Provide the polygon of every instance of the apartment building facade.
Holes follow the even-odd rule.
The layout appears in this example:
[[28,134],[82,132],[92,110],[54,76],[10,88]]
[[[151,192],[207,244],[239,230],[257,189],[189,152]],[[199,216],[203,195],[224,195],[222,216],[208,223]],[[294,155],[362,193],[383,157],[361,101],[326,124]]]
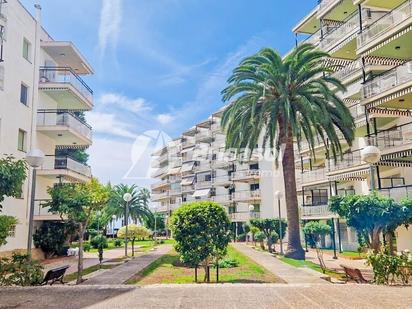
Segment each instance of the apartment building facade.
[[[18,0],[0,0],[0,56],[0,153],[11,155],[18,159],[24,159],[28,151],[37,148],[44,152],[45,156],[43,165],[37,169],[34,218],[36,227],[46,220],[60,220],[59,216],[49,213],[41,204],[48,199],[47,188],[59,182],[85,182],[91,178],[91,168],[84,163],[79,162],[65,154],[74,149],[84,149],[91,145],[92,139],[91,127],[84,121],[83,113],[93,108],[93,92],[80,76],[93,74],[93,69],[73,43],[55,40],[41,27],[41,8],[36,6],[36,17],[32,16]],[[31,167],[23,187],[22,198],[6,198],[3,204],[2,214],[15,216],[19,220],[14,236],[9,238],[7,244],[1,247],[0,252],[26,248],[28,233],[28,223],[32,172]]]
[[[151,186],[152,194],[152,201],[156,206],[156,211],[168,216],[184,202],[199,200],[211,200],[225,206],[231,220],[238,230],[242,224],[253,218],[271,218],[279,216],[277,199],[275,202],[274,192],[278,190],[284,192],[283,177],[281,171],[281,166],[277,169],[272,157],[260,155],[255,153],[249,158],[241,160],[229,151],[225,151],[225,136],[220,125],[223,109],[212,115],[206,120],[187,130],[180,136],[152,154],[152,168],[156,168],[152,175],[157,181]],[[281,199],[281,215],[284,219],[286,215],[284,200]]]
[[[329,197],[334,195],[365,194],[370,193],[370,167],[361,160],[360,151],[367,145],[378,146],[382,155],[380,160],[376,165],[376,188],[383,194],[398,200],[412,196],[412,120],[411,116],[412,96],[412,0],[322,0],[312,11],[299,22],[293,30],[297,35],[302,34],[307,38],[299,43],[306,42],[314,44],[331,55],[328,65],[334,68],[333,76],[341,80],[347,88],[346,92],[337,94],[344,100],[354,117],[356,125],[356,138],[353,147],[344,146],[345,153],[342,160],[335,161],[326,157],[324,147],[320,142],[316,148],[316,159],[310,153],[306,144],[295,159],[301,171],[297,176],[300,180],[301,214],[303,220],[333,220],[336,227],[338,241],[348,248],[356,249],[356,235],[343,221],[328,211],[327,204]],[[412,249],[412,230],[402,226],[396,230],[397,250]]]

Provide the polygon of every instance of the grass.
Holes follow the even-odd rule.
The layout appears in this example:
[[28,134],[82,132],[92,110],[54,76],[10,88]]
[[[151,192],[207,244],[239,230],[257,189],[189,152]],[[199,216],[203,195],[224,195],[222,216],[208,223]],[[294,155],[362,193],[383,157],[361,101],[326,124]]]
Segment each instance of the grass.
[[[356,251],[344,251],[341,253],[337,252],[338,255],[341,256],[350,258],[354,258],[358,259],[362,258],[366,258],[366,255],[363,253],[360,254]],[[333,254],[333,250],[331,249],[323,249],[323,251],[329,254]]]
[[[148,251],[154,247],[154,241],[152,240],[144,240],[140,241],[135,241],[135,244],[134,242],[136,252],[146,252]],[[108,240],[108,248],[105,248],[104,251],[110,250],[118,248],[124,248],[124,243],[123,241],[122,246],[118,247],[114,247],[114,242],[112,239]],[[171,239],[162,240],[164,244],[173,244],[173,240]],[[87,252],[93,253],[97,253],[99,249],[92,248]],[[129,240],[129,247],[131,247],[131,243]]]
[[[279,260],[297,268],[306,267],[321,273],[323,273],[321,267],[317,264],[313,262],[304,260],[297,260],[289,258],[282,256],[278,256]],[[324,274],[341,280],[342,279],[344,278],[344,274],[336,272],[336,271],[330,269],[326,269]]]
[[[82,274],[84,276],[99,270],[100,269],[99,265],[93,265],[93,266],[83,269]],[[75,273],[71,273],[64,276],[64,280],[65,282],[69,282],[77,279],[77,272],[73,272]],[[117,265],[108,265],[102,264],[101,270],[102,269],[110,269]]]
[[[152,284],[182,284],[194,282],[194,268],[187,267],[180,262],[178,253],[173,250],[157,260],[140,272],[127,283],[132,284],[145,285]],[[282,282],[274,275],[261,266],[255,263],[247,257],[236,250],[229,245],[227,258],[232,259],[236,259],[239,263],[238,267],[219,269],[219,282],[224,283],[265,283]],[[198,281],[203,283],[204,273],[203,268],[198,268]],[[215,269],[211,269],[211,282],[216,282],[216,278]]]

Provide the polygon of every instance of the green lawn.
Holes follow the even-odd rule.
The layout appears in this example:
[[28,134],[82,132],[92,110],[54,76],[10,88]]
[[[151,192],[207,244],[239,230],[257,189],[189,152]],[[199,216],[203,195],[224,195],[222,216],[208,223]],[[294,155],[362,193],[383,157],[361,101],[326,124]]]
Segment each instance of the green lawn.
[[[146,252],[150,250],[154,245],[154,241],[152,240],[145,240],[143,241],[135,241],[134,246],[135,244],[135,250],[138,252]],[[118,248],[124,248],[124,243],[122,243],[122,246],[118,247],[114,247],[114,242],[112,239],[108,240],[108,248],[105,248],[104,251],[110,250]],[[168,244],[173,244],[174,241],[171,239],[166,239],[168,240],[163,240],[163,243]],[[97,253],[99,249],[92,248],[87,252],[93,253]],[[77,243],[73,243],[71,247],[77,247]],[[129,247],[131,246],[131,242],[129,240]]]
[[[179,256],[174,250],[165,255],[151,264],[128,282],[130,284],[146,285],[149,284],[181,284],[194,282],[194,269],[187,267],[180,262]],[[255,263],[247,257],[234,249],[233,247],[229,246],[227,258],[236,259],[239,263],[238,267],[219,269],[219,282],[232,283],[266,283],[281,282],[281,280],[261,266]],[[204,276],[203,268],[198,268],[198,281],[202,283]],[[216,273],[215,269],[211,269],[211,281],[216,283]]]
[[[318,272],[323,273],[321,267],[317,264],[310,261],[302,260],[297,260],[281,256],[276,257],[283,262],[284,262],[292,266],[300,268],[301,267],[307,267]],[[343,279],[344,278],[344,274],[339,273],[329,269],[326,269],[325,274],[332,277],[339,279]]]
[[[366,255],[363,253],[360,254],[356,251],[344,251],[341,253],[340,254],[337,250],[337,254],[340,256],[351,258],[366,258]],[[329,254],[333,254],[333,249],[323,249],[324,252]]]

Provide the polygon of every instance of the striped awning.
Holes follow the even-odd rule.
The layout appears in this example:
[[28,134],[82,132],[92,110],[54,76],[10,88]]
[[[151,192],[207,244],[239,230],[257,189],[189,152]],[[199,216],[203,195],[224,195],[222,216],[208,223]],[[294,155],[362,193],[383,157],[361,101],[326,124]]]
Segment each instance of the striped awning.
[[369,169],[361,169],[363,170],[354,171],[340,174],[331,176],[329,178],[330,181],[357,181],[364,180],[369,173]]
[[405,150],[389,154],[383,155],[382,154],[381,161],[383,161],[392,160],[407,157],[412,156],[412,149],[408,149],[410,150]]
[[192,185],[194,181],[194,176],[190,176],[192,177],[182,178],[181,185],[183,186]]
[[392,161],[381,161],[377,164],[380,166],[400,167],[412,167],[412,161],[407,161],[396,160]]
[[379,49],[402,36],[412,30],[412,25],[409,26],[398,33],[392,36],[380,43],[375,46],[364,53],[363,52],[363,56],[369,55],[373,53],[377,50],[379,50]]
[[340,70],[340,69],[349,65],[354,62],[354,61],[346,59],[336,58],[329,57],[324,60],[324,65],[329,68],[331,68],[336,71]]
[[355,105],[360,104],[360,99],[345,98],[344,100],[343,98],[343,101],[346,105],[350,107],[350,106],[354,106]]
[[375,107],[368,109],[369,117],[374,118],[379,115],[383,116],[394,117],[412,117],[412,111],[408,109],[404,109],[386,108],[380,108]]
[[88,145],[56,145],[55,148],[60,150],[63,149],[83,149],[83,150],[88,148],[90,146]]
[[398,98],[411,92],[412,92],[412,86],[403,89],[382,98],[367,104],[366,105],[368,109],[375,107],[376,107],[390,101]]
[[364,59],[365,65],[376,65],[393,66],[397,66],[402,64],[406,61],[402,59],[391,58],[387,57],[369,56],[365,56]]

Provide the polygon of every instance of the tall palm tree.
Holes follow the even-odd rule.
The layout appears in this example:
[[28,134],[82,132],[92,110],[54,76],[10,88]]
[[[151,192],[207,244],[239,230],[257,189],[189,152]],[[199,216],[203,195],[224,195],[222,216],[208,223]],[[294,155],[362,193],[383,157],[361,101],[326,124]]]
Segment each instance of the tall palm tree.
[[[298,205],[295,176],[294,143],[300,147],[301,139],[306,139],[313,156],[316,135],[320,136],[327,149],[327,154],[335,157],[342,154],[342,150],[337,131],[342,133],[347,143],[351,145],[354,138],[354,121],[348,109],[335,92],[340,91],[345,91],[345,87],[336,79],[330,76],[331,70],[324,65],[327,54],[316,49],[313,45],[303,44],[283,59],[275,50],[268,48],[263,49],[256,54],[246,58],[236,67],[228,81],[228,85],[222,92],[224,102],[231,102],[222,117],[222,125],[226,132],[226,147],[241,150],[254,151],[259,140],[263,143],[262,147],[264,152],[270,149],[274,154],[277,162],[280,149],[282,149],[282,162],[287,210],[288,224],[288,248],[286,252],[286,256],[297,259],[304,259],[305,255],[300,239]],[[330,90],[333,86],[337,90]]]
[[[114,187],[109,201],[109,211],[111,215],[115,215],[120,218],[123,217],[126,225],[129,217],[135,221],[139,220],[141,222],[149,220],[154,220],[153,214],[149,208],[150,193],[147,189],[143,188],[139,190],[137,186],[133,185],[119,184]],[[128,218],[126,218],[126,203],[123,199],[123,195],[126,193],[130,193],[132,196],[132,198],[128,205],[129,207]]]

